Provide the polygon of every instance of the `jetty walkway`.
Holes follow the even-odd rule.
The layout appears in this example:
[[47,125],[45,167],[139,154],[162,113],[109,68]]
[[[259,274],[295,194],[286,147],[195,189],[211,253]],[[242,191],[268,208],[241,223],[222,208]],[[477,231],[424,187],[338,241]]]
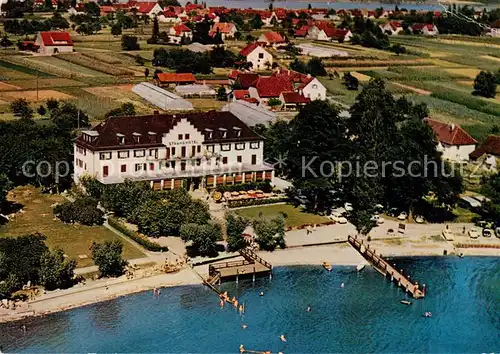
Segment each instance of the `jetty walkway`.
[[381,255],[377,254],[375,250],[370,248],[369,244],[352,236],[348,236],[348,241],[354,249],[356,249],[363,257],[369,261],[376,270],[386,277],[388,277],[404,290],[412,295],[415,299],[419,299],[425,297],[425,288],[420,289],[418,283],[412,283],[409,279],[383,259]]
[[209,266],[209,278],[204,282],[213,286],[213,285],[225,280],[236,279],[237,283],[240,277],[253,277],[254,280],[256,276],[268,275],[272,275],[272,265],[260,257],[250,248],[245,248],[239,251],[240,255],[244,258],[243,260],[215,263]]

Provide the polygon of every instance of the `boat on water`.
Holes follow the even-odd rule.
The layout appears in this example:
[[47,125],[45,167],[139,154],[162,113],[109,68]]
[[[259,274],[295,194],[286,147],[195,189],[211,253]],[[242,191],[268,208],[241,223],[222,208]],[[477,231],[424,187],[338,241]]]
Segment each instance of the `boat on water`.
[[365,268],[366,264],[367,263],[361,263],[356,266],[356,270],[359,272]]
[[406,305],[412,305],[412,302],[408,300],[401,300],[400,303]]
[[331,271],[333,267],[328,262],[324,261],[322,264],[323,268],[330,272]]

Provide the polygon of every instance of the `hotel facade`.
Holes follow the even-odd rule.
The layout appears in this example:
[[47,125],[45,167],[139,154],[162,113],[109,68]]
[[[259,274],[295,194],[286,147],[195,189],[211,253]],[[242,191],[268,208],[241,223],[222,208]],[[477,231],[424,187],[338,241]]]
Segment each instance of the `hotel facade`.
[[78,183],[80,177],[86,175],[93,176],[103,184],[112,184],[121,183],[127,180],[149,182],[154,190],[179,188],[198,189],[249,182],[272,181],[274,177],[273,167],[263,162],[263,139],[230,112],[209,112],[170,115],[157,113],[145,116],[111,117],[90,130],[84,131],[74,142],[74,179]]

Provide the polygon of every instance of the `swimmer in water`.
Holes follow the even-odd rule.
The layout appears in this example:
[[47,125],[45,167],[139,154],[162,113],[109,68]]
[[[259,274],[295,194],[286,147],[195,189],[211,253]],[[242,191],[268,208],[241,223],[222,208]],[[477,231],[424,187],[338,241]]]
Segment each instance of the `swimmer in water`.
[[264,292],[260,292],[260,295],[261,297],[264,296]]
[[245,348],[244,348],[243,344],[240,344],[240,345],[239,349],[240,353],[244,353],[245,352]]
[[306,312],[311,312],[311,308],[309,305],[306,310]]
[[242,314],[243,312],[243,305],[240,305],[239,308],[239,313]]
[[284,335],[282,335],[284,334],[280,335],[280,338],[282,342],[287,342],[287,341]]
[[243,324],[242,327],[243,329],[247,329],[247,325],[245,324]]
[[344,283],[341,283],[341,286],[339,287],[344,288]]
[[224,306],[224,301],[221,299],[219,302],[220,307],[223,308]]

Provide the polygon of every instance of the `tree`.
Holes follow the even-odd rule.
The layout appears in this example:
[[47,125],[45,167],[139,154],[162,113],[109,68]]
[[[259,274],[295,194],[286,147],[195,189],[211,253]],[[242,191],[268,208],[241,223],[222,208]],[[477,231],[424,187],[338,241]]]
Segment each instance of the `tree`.
[[141,66],[143,66],[145,64],[145,60],[142,56],[138,55],[135,58],[136,65],[137,64]]
[[290,69],[301,73],[307,73],[307,65],[302,61],[296,58],[295,58],[293,62],[290,65]]
[[343,83],[345,87],[349,90],[358,90],[359,83],[358,79],[348,72],[346,72],[343,77]]
[[113,116],[134,116],[136,113],[134,104],[130,102],[122,103],[121,107],[108,111],[105,115],[105,119]]
[[111,30],[111,34],[114,36],[118,36],[122,34],[122,28],[121,24],[117,23],[116,23],[112,25]]
[[328,104],[327,102],[316,100],[303,107],[299,113],[290,123],[290,132],[285,142],[279,144],[285,144],[287,150],[284,171],[288,178],[292,180],[295,189],[307,198],[306,208],[314,212],[328,211],[334,203],[333,194],[329,191],[340,189],[340,181],[337,174],[336,163],[344,161],[350,156],[350,141],[346,133],[346,125],[344,120],[339,117],[339,108]]
[[284,217],[281,215],[274,218],[270,219],[266,217],[260,212],[259,215],[253,220],[252,225],[256,235],[256,241],[259,245],[260,249],[268,251],[274,251],[278,247],[285,248],[285,241],[284,239],[285,233],[284,229],[285,225]]
[[11,189],[12,185],[11,181],[9,179],[6,174],[1,173],[0,176],[0,213],[2,213],[2,211],[3,207],[7,201],[7,195],[9,190]]
[[252,29],[261,29],[264,24],[261,18],[260,14],[255,14],[255,16],[250,21],[250,25]]
[[54,125],[60,129],[65,130],[70,130],[75,128],[79,128],[86,127],[90,126],[89,119],[88,115],[84,112],[80,110],[72,103],[64,102],[61,106],[55,109],[50,110],[50,118]]
[[472,94],[488,98],[494,98],[496,94],[496,88],[497,84],[496,82],[496,78],[494,74],[488,71],[481,71],[476,77],[474,81],[474,90]]
[[281,106],[282,104],[281,100],[280,100],[276,98],[272,98],[270,99],[269,99],[267,103],[269,105],[267,106],[274,107]]
[[202,225],[194,223],[188,223],[182,225],[180,229],[180,235],[183,240],[192,242],[192,246],[200,255],[205,256],[213,256],[217,255],[217,246],[216,241],[222,238],[220,228],[218,225],[211,223]]
[[29,104],[26,99],[21,98],[11,102],[10,107],[13,113],[17,116],[23,118],[28,118],[28,119],[32,118],[33,114],[33,110],[30,108]]
[[138,42],[138,38],[134,36],[124,35],[123,34],[121,41],[122,49],[128,51],[136,50],[140,50],[140,46]]
[[13,42],[8,39],[7,35],[3,35],[5,36],[0,41],[0,46],[3,48],[7,48],[13,46]]
[[89,226],[96,225],[102,225],[104,222],[104,212],[98,208],[98,201],[91,197],[81,197],[72,202],[69,201],[58,205],[54,208],[54,213],[63,223],[78,223]]
[[41,104],[37,111],[40,116],[44,116],[46,114],[46,110],[44,106],[42,105]]
[[84,3],[84,11],[90,16],[95,17],[99,17],[100,15],[100,9],[99,5],[95,2],[86,2],[88,3]]
[[159,25],[158,18],[155,16],[153,20],[152,34],[151,39],[152,40],[156,42],[158,40],[159,34]]
[[217,100],[222,101],[227,101],[227,93],[225,88],[221,86],[221,87],[218,88],[217,93]]
[[54,109],[57,109],[59,106],[59,102],[55,99],[49,98],[46,102],[47,109],[49,112]]
[[106,277],[114,277],[121,276],[124,272],[127,262],[122,257],[123,244],[118,240],[114,240],[112,241],[107,241],[103,243],[97,243],[93,242],[91,246],[92,258],[98,267],[101,276]]
[[48,251],[43,254],[41,258],[40,271],[39,278],[40,276],[40,284],[44,286],[46,290],[64,289],[72,286],[74,282],[74,271],[76,267],[76,261],[74,260],[65,259],[64,253],[62,249],[56,249],[53,251]]
[[227,212],[225,217],[226,221],[227,235],[228,250],[232,252],[245,248],[247,244],[243,236],[243,233],[249,223],[249,221],[243,217],[231,212]]
[[307,65],[307,73],[311,74],[313,76],[326,76],[327,74],[323,63],[321,59],[319,58],[313,58],[311,59],[310,59]]

